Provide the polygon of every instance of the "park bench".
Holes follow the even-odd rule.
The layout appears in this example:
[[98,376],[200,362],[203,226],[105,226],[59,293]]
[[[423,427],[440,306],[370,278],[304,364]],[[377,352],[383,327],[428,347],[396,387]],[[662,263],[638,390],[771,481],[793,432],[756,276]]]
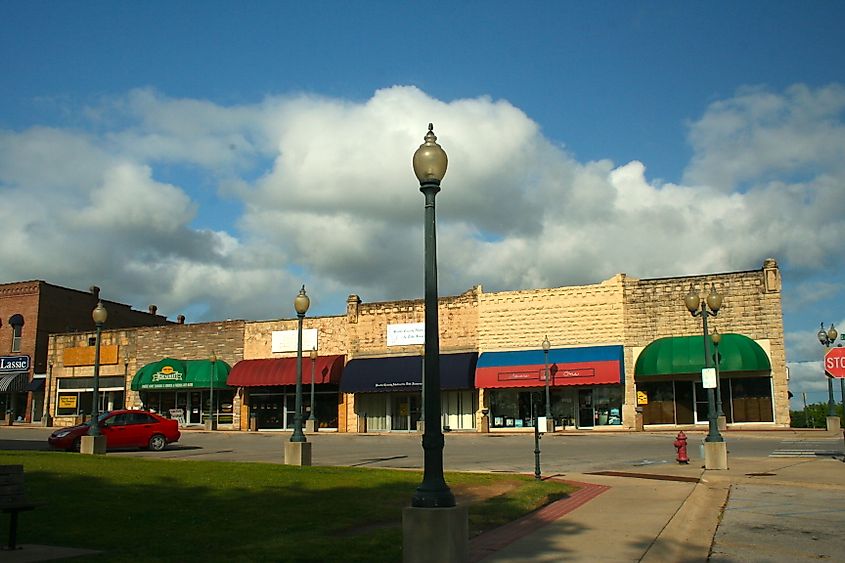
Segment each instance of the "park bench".
[[0,465],[0,511],[10,514],[10,523],[8,544],[4,549],[13,550],[17,549],[16,541],[17,527],[17,517],[19,512],[35,509],[37,505],[27,500],[24,489],[24,476],[23,465]]

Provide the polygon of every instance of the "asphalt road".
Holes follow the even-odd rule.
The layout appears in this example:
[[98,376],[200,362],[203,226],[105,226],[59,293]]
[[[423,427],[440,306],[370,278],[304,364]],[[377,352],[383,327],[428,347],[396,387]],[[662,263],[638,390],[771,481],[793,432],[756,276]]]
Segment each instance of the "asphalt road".
[[[540,441],[542,472],[547,475],[606,470],[631,470],[638,467],[676,463],[675,432],[618,433],[600,432],[577,432],[543,436]],[[313,465],[380,467],[419,469],[423,463],[421,436],[415,433],[357,434],[322,433],[307,436],[312,445]],[[179,442],[160,452],[136,451],[110,452],[109,455],[225,461],[283,463],[284,442],[291,436],[285,432],[210,432],[199,430],[185,430]],[[445,437],[444,470],[534,473],[534,433],[507,434],[447,433]],[[771,430],[751,432],[725,432],[730,456],[769,457],[789,446],[791,452],[804,443],[812,445],[820,432]],[[46,440],[52,428],[21,427],[0,427],[0,450],[49,450]],[[701,463],[700,447],[705,432],[690,432],[688,454],[692,464]],[[829,441],[825,447],[842,450],[842,444]]]

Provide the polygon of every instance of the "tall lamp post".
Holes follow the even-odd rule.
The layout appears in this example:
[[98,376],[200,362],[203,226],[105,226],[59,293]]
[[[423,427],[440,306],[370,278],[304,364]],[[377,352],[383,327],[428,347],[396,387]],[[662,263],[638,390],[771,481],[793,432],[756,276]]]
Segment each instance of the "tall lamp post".
[[545,398],[545,402],[546,432],[554,432],[554,421],[551,414],[550,405],[550,377],[548,357],[551,344],[546,335],[542,344],[542,348],[544,352]]
[[420,183],[420,190],[425,196],[424,253],[425,257],[424,301],[425,307],[425,341],[423,387],[426,391],[424,399],[424,430],[422,444],[424,451],[424,471],[423,480],[412,499],[412,506],[430,508],[455,506],[455,499],[443,476],[443,455],[444,441],[441,422],[439,346],[439,326],[437,276],[435,196],[440,190],[440,183],[447,169],[448,159],[445,152],[436,141],[432,123],[429,127],[423,143],[413,155],[413,169]]
[[303,431],[302,402],[302,344],[303,322],[306,313],[310,305],[310,300],[305,291],[304,284],[294,301],[294,306],[298,320],[295,400],[294,429],[289,441],[285,445],[285,464],[294,465],[311,465],[311,444],[307,440]]
[[[820,343],[825,347],[826,351],[834,344],[838,334],[833,324],[830,325],[830,329],[825,331],[823,321],[821,327],[817,334]],[[833,387],[833,377],[827,376],[828,390],[828,418],[832,417],[836,417],[835,405]],[[845,393],[845,378],[841,382],[843,386],[843,393]],[[829,422],[827,430],[831,430],[831,425]],[[838,421],[836,421],[836,429],[838,429]],[[843,398],[843,403],[845,406],[845,398]]]
[[295,392],[294,430],[290,439],[291,442],[306,442],[307,440],[303,432],[302,405],[302,341],[303,323],[305,315],[310,305],[310,300],[305,291],[305,286],[303,285],[299,293],[295,299],[294,305],[298,320],[297,339],[297,374]]
[[316,362],[318,355],[316,348],[312,348],[310,352],[311,368],[310,408],[310,413],[306,423],[306,431],[311,432],[316,432],[318,429],[318,422],[315,413],[315,380]]
[[726,421],[723,409],[721,389],[720,370],[720,363],[721,359],[719,353],[718,348],[720,344],[722,335],[718,331],[715,327],[711,337],[714,347],[713,357],[716,374],[716,386],[715,390],[716,400],[716,410],[718,427],[720,431],[726,429]]
[[209,430],[215,430],[216,428],[215,420],[214,413],[215,415],[214,398],[214,386],[216,374],[216,368],[217,358],[216,351],[214,351],[211,358],[212,368],[210,380],[210,403],[208,424],[205,426]]
[[92,312],[92,318],[95,324],[96,329],[93,386],[92,409],[92,419],[87,436],[82,437],[80,445],[80,452],[84,454],[98,454],[105,453],[106,447],[106,438],[101,433],[99,427],[99,379],[101,336],[102,328],[107,319],[108,313],[102,302],[103,301],[99,301]]
[[[411,506],[403,510],[403,556],[405,563],[435,561],[468,561],[468,521],[466,507],[456,505],[455,498],[445,481],[443,473],[443,459],[444,437],[442,431],[440,394],[439,329],[436,251],[436,229],[435,198],[448,165],[447,155],[438,143],[431,122],[423,142],[413,156],[413,169],[425,198],[424,229],[424,285],[425,329],[423,377],[424,400],[424,427],[422,441],[424,452],[424,477],[411,500]],[[442,540],[434,543],[429,540],[436,537]]]

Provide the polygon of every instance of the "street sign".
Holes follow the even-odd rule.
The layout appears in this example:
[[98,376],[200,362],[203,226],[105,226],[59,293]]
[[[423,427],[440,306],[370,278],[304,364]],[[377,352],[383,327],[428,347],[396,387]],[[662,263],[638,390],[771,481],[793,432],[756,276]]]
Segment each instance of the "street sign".
[[824,362],[824,368],[826,373],[835,378],[845,378],[845,348],[839,347],[829,349],[825,355]]
[[705,389],[717,387],[716,376],[716,372],[715,368],[703,368],[701,372],[702,378],[702,384]]

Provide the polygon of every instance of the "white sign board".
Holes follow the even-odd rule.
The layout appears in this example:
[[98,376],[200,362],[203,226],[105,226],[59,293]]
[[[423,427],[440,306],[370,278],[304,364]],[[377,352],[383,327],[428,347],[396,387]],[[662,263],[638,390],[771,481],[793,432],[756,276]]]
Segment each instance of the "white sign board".
[[716,372],[715,368],[703,368],[701,373],[702,375],[702,384],[705,389],[717,387]]
[[[288,330],[286,331],[273,331],[271,349],[272,353],[297,352],[297,330]],[[313,349],[318,349],[318,329],[303,329],[303,341],[302,348],[304,353],[308,353]]]
[[425,323],[406,323],[402,324],[387,324],[387,346],[421,345],[425,343]]
[[538,430],[541,433],[545,433],[547,428],[547,418],[544,416],[538,416],[536,422]]

